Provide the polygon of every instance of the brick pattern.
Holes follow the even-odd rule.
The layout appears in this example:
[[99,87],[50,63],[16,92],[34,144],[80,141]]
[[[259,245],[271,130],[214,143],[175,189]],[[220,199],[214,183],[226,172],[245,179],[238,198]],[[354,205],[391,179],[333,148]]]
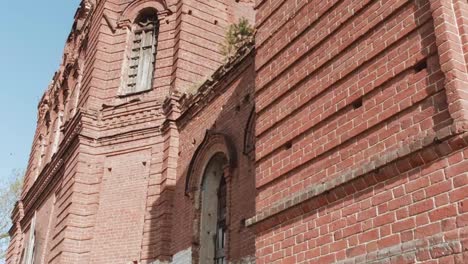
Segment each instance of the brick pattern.
[[[205,95],[197,95],[193,98],[184,100],[180,108],[185,109],[177,122],[180,129],[179,140],[179,158],[177,170],[177,180],[174,189],[174,203],[172,223],[172,252],[179,252],[191,246],[196,236],[193,230],[198,230],[199,219],[197,217],[197,199],[186,195],[186,180],[187,170],[197,148],[202,144],[208,129],[213,133],[221,133],[227,136],[233,143],[238,161],[238,166],[232,171],[228,185],[229,213],[228,220],[229,224],[228,260],[233,261],[239,261],[246,257],[254,255],[254,239],[252,231],[243,226],[245,219],[252,217],[255,212],[253,205],[255,194],[253,172],[253,160],[243,153],[244,137],[248,121],[253,105],[253,86],[254,82],[253,69],[253,56],[246,56],[229,71],[217,82],[201,88]],[[192,248],[194,264],[197,260],[198,245]]]
[[110,260],[114,262],[123,263],[133,260],[138,260],[141,248],[141,235],[143,231],[144,217],[146,202],[146,193],[148,182],[150,163],[150,150],[143,150],[107,157],[104,163],[104,173],[100,190],[99,206],[94,229],[95,240],[93,238],[91,263],[104,263]]
[[172,86],[179,91],[188,91],[193,86],[197,86],[202,81],[211,75],[211,73],[221,65],[223,58],[220,52],[220,45],[224,39],[224,34],[222,28],[227,27],[227,5],[222,1],[209,1],[181,0],[177,12],[181,14],[177,22],[176,30],[177,38],[175,55],[177,58],[173,65],[177,68],[177,72],[174,77]]
[[[21,199],[15,208],[7,264],[19,264],[21,251],[27,246],[28,230],[32,217],[37,214],[38,260],[42,263],[170,263],[187,262],[198,263],[200,201],[196,195],[205,162],[214,153],[196,151],[216,143],[215,135],[222,135],[230,145],[215,150],[229,150],[238,159],[225,168],[228,185],[228,259],[230,263],[465,263],[468,258],[466,194],[468,152],[466,88],[467,79],[467,22],[468,5],[465,0],[311,0],[307,1],[277,0],[204,1],[186,0],[149,1],[83,0],[77,12],[60,67],[38,106],[38,120]],[[124,97],[120,93],[130,25],[140,10],[150,7],[157,9],[160,26],[152,90]],[[232,58],[223,58],[220,49],[227,26],[244,16],[253,21],[253,5],[256,13],[255,50],[248,44]],[[191,162],[196,162],[196,175],[191,175]],[[245,152],[246,140],[252,149]]]
[[[313,38],[322,42],[308,46],[312,53],[306,53],[296,61],[294,57],[285,57],[285,63],[281,63],[283,54],[290,54],[286,51],[278,54],[271,66],[257,69],[257,95],[256,99],[258,116],[257,123],[257,187],[262,188],[259,198],[258,209],[310,184],[326,180],[328,176],[353,166],[357,167],[377,156],[397,148],[397,143],[432,130],[438,130],[450,124],[443,85],[444,79],[435,54],[436,48],[429,4],[423,1],[400,1],[385,4],[371,3],[357,10],[351,18],[344,21],[332,35]],[[317,24],[312,24],[308,32],[320,35],[320,23],[333,20],[334,15],[352,3],[347,3],[327,11]],[[349,38],[347,32],[356,32],[346,27],[354,26],[353,20],[368,16],[373,23],[368,23]],[[283,72],[275,72],[275,65],[283,65]],[[272,80],[263,81],[263,76],[279,76]],[[296,40],[298,44],[303,42],[304,34]],[[335,45],[336,41],[343,44],[341,49]],[[261,46],[256,57],[262,57]],[[370,47],[364,52],[358,52],[366,47]],[[283,187],[287,182],[291,189]],[[292,41],[290,48],[296,50]],[[326,52],[327,46],[334,50]],[[339,15],[341,20],[347,17]]]
[[468,73],[466,55],[467,44],[466,40],[468,7],[468,2],[460,0],[452,1],[440,0],[438,1],[430,1],[433,16],[438,19],[434,20],[435,32],[437,39],[438,53],[439,51],[441,68],[446,77],[445,86],[447,93],[450,114],[459,130],[465,130],[468,126],[468,115],[466,106],[468,106],[468,95],[465,88],[468,84]]
[[[257,111],[256,132],[256,215],[245,223],[256,231],[256,249],[257,263],[412,263],[419,261],[426,263],[463,263],[466,257],[464,228],[466,220],[458,202],[464,198],[449,199],[464,188],[464,184],[456,185],[445,173],[457,165],[448,161],[456,156],[457,163],[465,159],[466,136],[463,114],[466,109],[463,102],[462,81],[466,76],[466,63],[462,49],[466,1],[278,1],[256,1],[256,107]],[[441,171],[426,169],[439,166]],[[465,173],[466,168],[458,171],[457,175]]]
[[[254,218],[248,219],[247,224],[249,226],[257,223],[302,203],[317,196],[325,194],[334,189],[339,187],[343,184],[360,177],[367,173],[374,171],[378,171],[386,164],[397,161],[399,159],[404,158],[408,155],[415,152],[421,152],[421,159],[428,163],[438,156],[433,154],[443,152],[449,149],[456,150],[464,144],[456,144],[457,140],[450,139],[450,146],[445,144],[437,146],[435,150],[428,150],[424,148],[432,147],[434,142],[439,142],[452,136],[452,131],[445,130],[435,135],[429,135],[419,140],[414,141],[409,144],[402,143],[400,147],[394,151],[388,152],[378,159],[374,159],[372,162],[365,164],[360,168],[333,175],[331,180],[318,184],[307,186],[305,190],[298,192],[275,203],[270,205],[267,209],[257,214]],[[465,133],[464,137],[468,136]]]
[[256,241],[257,263],[302,263],[308,261],[319,263],[377,263],[382,260],[392,263],[413,263],[417,261],[425,263],[463,263],[468,238],[466,236],[466,211],[463,206],[466,198],[466,167],[468,150],[464,148],[450,153],[446,156],[446,152],[438,152],[439,158],[431,162],[420,161],[417,167],[410,166],[417,158],[413,156],[387,166],[376,172],[370,173],[359,179],[347,183],[286,212],[258,227]]

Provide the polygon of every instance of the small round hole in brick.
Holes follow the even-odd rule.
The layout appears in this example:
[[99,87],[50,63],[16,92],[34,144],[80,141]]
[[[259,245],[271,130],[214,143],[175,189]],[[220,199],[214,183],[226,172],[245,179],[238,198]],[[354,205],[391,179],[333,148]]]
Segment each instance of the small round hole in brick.
[[218,23],[218,21],[216,20],[214,20],[214,25],[217,25]]
[[192,10],[188,10],[188,15],[192,15]]

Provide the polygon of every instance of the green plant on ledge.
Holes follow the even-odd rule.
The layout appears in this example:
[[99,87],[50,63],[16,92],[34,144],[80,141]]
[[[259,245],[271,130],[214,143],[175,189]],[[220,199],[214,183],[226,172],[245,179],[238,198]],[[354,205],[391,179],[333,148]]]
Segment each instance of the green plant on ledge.
[[230,25],[226,33],[225,40],[224,44],[222,46],[221,53],[228,58],[236,54],[237,50],[243,46],[247,43],[253,41],[254,29],[246,18],[240,18],[238,23]]

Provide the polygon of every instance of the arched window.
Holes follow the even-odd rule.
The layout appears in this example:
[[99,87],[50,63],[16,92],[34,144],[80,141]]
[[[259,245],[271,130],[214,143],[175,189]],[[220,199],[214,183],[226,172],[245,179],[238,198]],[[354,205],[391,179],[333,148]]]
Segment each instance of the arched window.
[[40,134],[38,140],[39,145],[38,154],[38,159],[34,180],[35,181],[39,175],[41,171],[45,154],[46,141],[43,134]]
[[227,215],[228,210],[227,205],[227,186],[224,173],[224,167],[228,164],[224,154],[218,153],[211,159],[206,167],[203,177],[201,192],[201,215],[200,238],[200,263],[213,264],[223,264],[227,263],[226,257],[227,233],[228,228]]
[[140,14],[135,21],[131,29],[131,35],[128,45],[129,49],[126,60],[126,72],[124,75],[122,93],[127,94],[136,93],[152,89],[152,84],[157,46],[157,42],[159,27],[159,21],[155,10],[151,9],[145,9]]
[[53,132],[52,130],[53,136],[53,138],[51,143],[52,147],[51,154],[50,152],[50,157],[51,157],[57,152],[60,141],[61,133],[61,128],[63,121],[63,113],[62,106],[60,100],[57,103],[56,107],[54,109],[54,114],[55,118]]
[[39,146],[38,161],[35,175],[34,180],[35,181],[41,172],[45,163],[47,163],[47,158],[48,146],[50,146],[49,137],[50,139],[51,129],[51,118],[48,104],[44,104],[44,108],[47,109],[44,115],[43,119],[44,121],[41,134],[39,136]]

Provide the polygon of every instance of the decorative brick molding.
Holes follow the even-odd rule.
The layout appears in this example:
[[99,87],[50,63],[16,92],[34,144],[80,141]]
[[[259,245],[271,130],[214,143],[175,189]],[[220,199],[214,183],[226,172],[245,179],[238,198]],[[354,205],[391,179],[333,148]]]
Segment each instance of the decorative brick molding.
[[144,9],[151,8],[157,11],[159,15],[163,15],[159,18],[162,19],[167,15],[170,15],[172,12],[168,7],[166,0],[136,0],[125,8],[121,15],[117,21],[117,25],[119,28],[124,27],[128,27],[137,17],[139,12]]
[[[463,253],[463,245],[468,241],[468,237],[462,237],[462,240],[447,240],[441,235],[436,235],[431,237],[406,242],[363,255],[361,255],[336,262],[336,264],[376,264],[389,261],[391,263],[398,262],[403,260],[408,262],[415,261],[426,261],[430,258],[435,259],[445,256]],[[459,232],[463,234],[466,230],[462,231],[463,229]],[[352,251],[352,248],[347,249]]]
[[164,116],[162,112],[162,106],[160,102],[153,100],[143,102],[138,100],[128,103],[115,106],[107,106],[100,112],[96,126],[101,131],[100,136],[102,138],[109,137],[137,130],[157,129],[158,131],[164,119]]
[[82,124],[80,121],[82,114],[78,113],[69,124],[65,133],[65,137],[60,146],[57,153],[53,156],[51,161],[42,171],[30,189],[22,199],[21,201],[24,205],[25,216],[20,220],[27,223],[34,214],[34,207],[39,205],[42,200],[48,193],[44,190],[51,184],[57,183],[58,181],[56,174],[61,168],[67,156],[66,154],[73,141],[77,139],[80,134],[82,128]]
[[230,138],[223,134],[214,132],[207,129],[205,137],[195,152],[188,168],[185,185],[185,194],[189,196],[193,192],[199,190],[199,186],[201,186],[203,171],[210,160],[211,157],[218,153],[223,153],[227,159],[226,163],[229,165],[230,170],[236,168],[238,160],[237,153],[235,146]]

